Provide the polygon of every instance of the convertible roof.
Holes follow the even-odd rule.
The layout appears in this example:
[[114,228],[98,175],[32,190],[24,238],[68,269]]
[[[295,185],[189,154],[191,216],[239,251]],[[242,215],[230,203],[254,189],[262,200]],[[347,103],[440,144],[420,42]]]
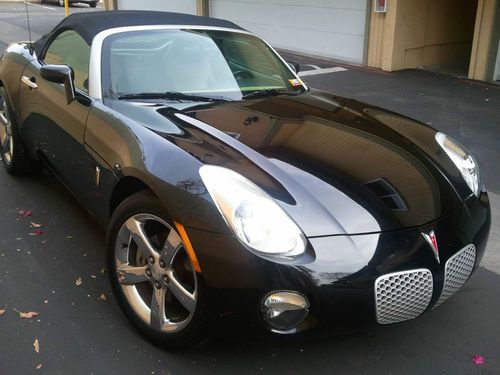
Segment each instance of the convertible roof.
[[130,26],[157,25],[174,25],[205,26],[220,27],[238,29],[243,29],[230,21],[213,18],[196,16],[188,14],[166,12],[144,11],[101,11],[97,12],[76,13],[67,17],[56,26],[52,31],[45,35],[33,44],[33,47],[38,56],[41,56],[45,46],[49,42],[62,31],[70,29],[78,33],[90,45],[94,37],[102,31],[112,28]]

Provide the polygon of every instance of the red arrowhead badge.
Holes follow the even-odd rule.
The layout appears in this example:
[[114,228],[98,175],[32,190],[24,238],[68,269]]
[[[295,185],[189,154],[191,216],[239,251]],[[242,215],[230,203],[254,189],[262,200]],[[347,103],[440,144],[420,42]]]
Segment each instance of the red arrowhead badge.
[[439,264],[440,262],[439,255],[439,251],[437,243],[437,241],[434,230],[428,233],[430,234],[422,233],[422,234],[426,241],[428,242],[432,249],[434,253],[436,259]]

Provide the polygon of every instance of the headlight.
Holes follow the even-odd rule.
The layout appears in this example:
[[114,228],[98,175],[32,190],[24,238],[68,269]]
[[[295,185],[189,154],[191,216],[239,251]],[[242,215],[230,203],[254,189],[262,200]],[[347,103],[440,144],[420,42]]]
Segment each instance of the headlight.
[[473,155],[462,145],[445,134],[439,132],[434,136],[437,142],[450,158],[459,170],[465,181],[475,195],[479,196],[481,188],[480,183],[480,179],[478,165]]
[[266,193],[252,182],[234,171],[221,167],[205,165],[200,168],[199,172],[207,189],[224,219],[236,235],[249,249],[264,255],[271,255],[283,257],[295,256],[304,253],[306,246],[306,239],[302,232],[295,223],[279,205]]

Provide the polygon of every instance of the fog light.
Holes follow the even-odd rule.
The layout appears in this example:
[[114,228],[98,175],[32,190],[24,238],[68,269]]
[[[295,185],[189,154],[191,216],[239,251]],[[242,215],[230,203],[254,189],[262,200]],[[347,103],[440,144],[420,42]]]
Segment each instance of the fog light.
[[304,321],[309,311],[309,302],[305,296],[297,292],[275,292],[269,295],[263,300],[262,313],[264,321],[272,328],[278,331],[287,331],[295,328]]

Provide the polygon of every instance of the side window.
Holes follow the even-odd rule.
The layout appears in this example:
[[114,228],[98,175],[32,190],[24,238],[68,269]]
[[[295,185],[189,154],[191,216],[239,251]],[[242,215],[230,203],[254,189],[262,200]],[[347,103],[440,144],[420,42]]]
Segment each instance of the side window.
[[81,36],[72,30],[68,30],[61,33],[53,40],[46,52],[45,57],[43,60],[45,64],[62,64],[70,66],[74,70],[75,76],[75,86],[79,89],[87,93],[88,93],[89,59],[90,61],[90,47]]

